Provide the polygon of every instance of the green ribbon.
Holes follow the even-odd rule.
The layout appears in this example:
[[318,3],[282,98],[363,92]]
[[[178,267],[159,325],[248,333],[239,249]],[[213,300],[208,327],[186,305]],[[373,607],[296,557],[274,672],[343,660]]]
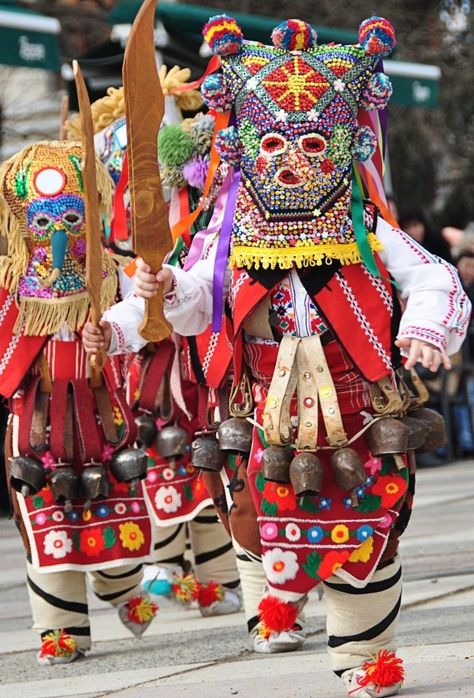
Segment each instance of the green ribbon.
[[359,178],[355,169],[353,171],[352,194],[351,213],[355,239],[361,256],[362,262],[366,268],[372,275],[380,277],[381,275],[375,260],[374,255],[367,238],[367,232],[364,221],[364,208],[361,189],[361,184]]
[[184,246],[184,242],[180,236],[176,241],[173,250],[167,263],[173,266],[178,266],[179,257],[182,250]]

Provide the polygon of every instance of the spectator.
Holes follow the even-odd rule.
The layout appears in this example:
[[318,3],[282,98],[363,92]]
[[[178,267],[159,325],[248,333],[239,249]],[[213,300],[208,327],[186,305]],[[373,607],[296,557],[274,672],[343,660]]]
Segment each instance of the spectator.
[[443,237],[440,232],[430,227],[426,218],[420,209],[408,209],[401,212],[399,219],[400,227],[429,252],[438,256],[451,263],[453,262],[449,244]]

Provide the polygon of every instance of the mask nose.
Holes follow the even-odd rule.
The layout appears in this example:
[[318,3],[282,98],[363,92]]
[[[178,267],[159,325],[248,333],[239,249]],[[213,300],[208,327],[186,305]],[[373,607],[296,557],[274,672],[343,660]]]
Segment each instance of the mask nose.
[[51,287],[61,274],[66,254],[68,237],[67,233],[61,225],[55,224],[51,239],[52,255],[52,263],[53,269],[49,277],[41,283],[45,287]]

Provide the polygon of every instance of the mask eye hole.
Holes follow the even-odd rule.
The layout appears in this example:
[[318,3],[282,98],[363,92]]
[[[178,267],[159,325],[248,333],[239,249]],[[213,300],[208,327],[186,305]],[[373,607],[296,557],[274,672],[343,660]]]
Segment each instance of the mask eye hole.
[[67,211],[62,217],[65,224],[70,228],[74,230],[77,230],[81,228],[83,221],[83,217],[80,213],[73,211]]
[[315,156],[319,155],[325,151],[327,146],[326,139],[322,136],[318,134],[309,134],[300,137],[299,141],[300,147],[305,154],[309,156]]
[[274,156],[283,153],[286,149],[287,145],[286,141],[283,137],[278,134],[268,134],[261,140],[261,150],[264,154]]
[[32,221],[32,227],[38,231],[42,232],[46,232],[49,228],[53,222],[51,217],[46,214],[42,212],[37,214]]

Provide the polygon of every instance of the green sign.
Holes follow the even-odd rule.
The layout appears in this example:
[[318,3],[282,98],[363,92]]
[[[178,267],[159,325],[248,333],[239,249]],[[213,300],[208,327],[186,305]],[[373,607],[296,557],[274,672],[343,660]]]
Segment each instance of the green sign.
[[60,51],[58,37],[61,28],[58,20],[15,8],[9,5],[0,5],[0,64],[14,66],[37,68],[53,71],[60,71]]
[[438,105],[439,83],[441,72],[437,66],[412,63],[399,61],[387,60],[384,65],[384,70],[390,78],[393,86],[393,93],[390,103],[404,106],[429,108],[433,108]]

